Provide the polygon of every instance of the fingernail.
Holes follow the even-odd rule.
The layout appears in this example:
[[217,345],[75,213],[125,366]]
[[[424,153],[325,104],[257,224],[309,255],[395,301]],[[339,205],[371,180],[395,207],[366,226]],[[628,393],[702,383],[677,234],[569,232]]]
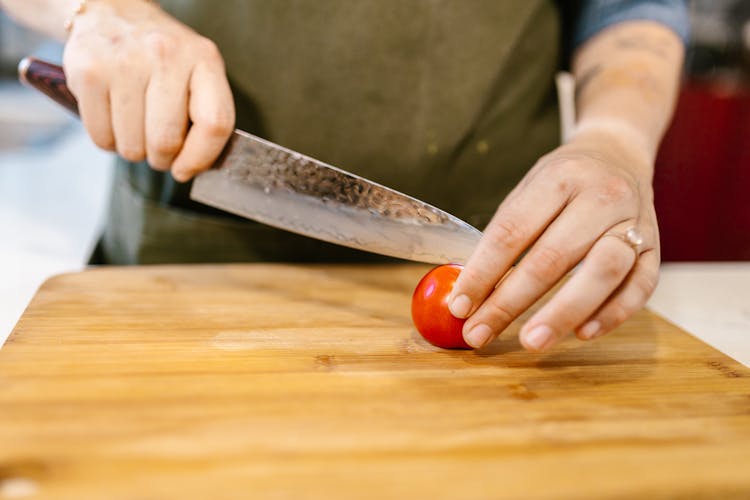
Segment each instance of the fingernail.
[[457,318],[463,318],[467,317],[471,309],[472,305],[471,301],[468,296],[464,295],[460,295],[451,301],[449,305],[449,309],[452,315]]
[[594,320],[587,323],[581,328],[580,332],[580,336],[587,340],[594,338],[601,329],[601,325],[599,321]]
[[465,337],[465,341],[474,348],[480,348],[486,345],[491,340],[492,332],[488,325],[482,324],[478,324],[471,329]]
[[537,326],[523,336],[525,345],[536,351],[541,351],[551,346],[555,340],[554,333],[546,324]]

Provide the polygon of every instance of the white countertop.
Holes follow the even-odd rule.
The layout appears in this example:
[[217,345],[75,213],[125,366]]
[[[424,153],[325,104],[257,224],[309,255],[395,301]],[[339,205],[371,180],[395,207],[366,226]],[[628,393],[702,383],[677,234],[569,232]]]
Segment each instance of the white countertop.
[[[40,284],[54,274],[83,269],[97,238],[107,204],[111,169],[110,156],[94,149],[78,123],[69,123],[65,133],[55,141],[45,145],[13,151],[0,151],[0,250],[0,346],[4,342]],[[660,285],[648,305],[657,313],[750,368],[750,262],[739,263],[664,264]],[[14,95],[12,100],[18,103],[18,96]],[[7,112],[10,107],[0,107]]]
[[93,147],[79,124],[53,104],[37,94],[13,84],[1,83],[0,89],[0,211],[0,345],[2,345],[39,285],[51,275],[82,269],[95,243],[107,204],[112,169],[110,156]]
[[660,283],[648,305],[654,311],[705,342],[747,366],[750,367],[750,262],[728,263],[663,263]]

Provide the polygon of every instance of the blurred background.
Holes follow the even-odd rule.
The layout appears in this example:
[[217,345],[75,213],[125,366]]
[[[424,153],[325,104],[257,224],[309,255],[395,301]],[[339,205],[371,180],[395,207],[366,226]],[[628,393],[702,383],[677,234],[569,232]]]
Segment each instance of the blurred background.
[[16,75],[18,60],[32,53],[51,60],[61,60],[61,49],[58,44],[47,41],[16,26],[0,12],[0,347],[41,282],[51,275],[80,269],[84,265],[95,243],[107,205],[111,171],[110,157],[93,147],[78,122],[44,97],[18,84]]
[[[0,13],[0,278],[0,345],[40,282],[50,275],[83,267],[96,241],[106,207],[111,174],[110,157],[92,147],[77,121],[39,95],[18,85],[16,78],[17,62],[31,53],[53,60],[60,60],[61,47],[20,28]],[[660,223],[664,261],[707,261],[750,260],[750,0],[692,0],[690,4],[693,37],[688,52],[685,80],[673,124],[664,141],[657,163],[655,183],[656,202]]]
[[656,206],[660,224],[663,261],[750,260],[750,0],[694,0],[690,2],[691,11],[692,39],[687,58],[686,77],[672,125],[663,142],[657,164],[655,183]]

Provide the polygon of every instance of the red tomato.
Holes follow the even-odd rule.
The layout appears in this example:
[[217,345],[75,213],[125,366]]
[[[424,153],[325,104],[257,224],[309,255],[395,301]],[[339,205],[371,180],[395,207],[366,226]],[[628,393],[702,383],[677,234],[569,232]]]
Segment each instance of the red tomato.
[[447,349],[471,349],[471,347],[463,341],[462,330],[465,320],[456,318],[449,311],[447,299],[451,292],[455,281],[464,267],[456,264],[440,265],[428,272],[420,281],[413,294],[411,308],[413,322],[419,332],[427,341],[436,346]]

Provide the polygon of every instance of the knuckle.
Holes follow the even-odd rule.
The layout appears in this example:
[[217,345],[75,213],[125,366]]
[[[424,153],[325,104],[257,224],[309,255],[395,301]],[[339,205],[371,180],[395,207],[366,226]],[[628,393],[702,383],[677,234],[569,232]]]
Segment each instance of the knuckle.
[[631,251],[627,250],[630,253],[620,252],[610,254],[607,258],[602,260],[601,264],[598,266],[597,273],[600,280],[608,282],[613,281],[619,281],[623,279],[632,265]]
[[171,167],[167,161],[165,161],[163,157],[157,156],[148,155],[147,160],[148,163],[151,168],[158,171],[168,171]]
[[223,138],[230,135],[234,126],[234,120],[232,114],[225,110],[219,110],[219,111],[202,119],[202,125],[209,136]]
[[576,190],[579,183],[579,179],[583,178],[582,168],[577,162],[566,159],[558,159],[545,163],[543,171],[544,182],[550,183],[559,194],[567,197]]
[[77,73],[77,78],[81,84],[86,85],[95,85],[100,81],[101,77],[101,70],[94,64],[87,64],[78,68]]
[[513,219],[506,217],[502,217],[496,219],[488,228],[486,235],[487,240],[491,247],[508,249],[516,251],[521,249],[526,238],[524,230]]
[[472,287],[476,287],[476,283],[483,283],[485,279],[481,272],[475,270],[474,266],[466,266],[461,272],[455,282],[452,291],[454,295],[466,295],[474,299],[476,294],[473,292]]
[[174,133],[165,132],[159,134],[153,141],[149,149],[158,155],[165,156],[170,156],[176,154],[181,149],[183,142],[181,135]]
[[568,185],[576,179],[578,179],[583,172],[583,168],[580,162],[566,158],[549,162],[546,169],[550,175],[560,181],[564,181]]
[[146,45],[150,53],[159,60],[166,60],[172,57],[176,52],[180,44],[174,36],[164,33],[158,32],[149,35],[146,41]]
[[560,177],[555,180],[555,188],[557,192],[562,194],[566,194],[570,192],[572,188],[572,180],[567,177]]
[[483,307],[484,311],[484,316],[488,319],[487,323],[497,326],[501,329],[513,322],[517,315],[506,305],[496,299],[491,299],[486,301]]
[[212,40],[208,38],[204,37],[200,37],[198,44],[201,51],[204,57],[210,60],[217,61],[223,61],[220,50],[217,44]]
[[639,308],[643,306],[651,296],[655,290],[658,284],[658,274],[652,275],[651,273],[643,276],[634,283],[639,292],[639,298],[637,308]]
[[527,258],[528,261],[525,266],[526,272],[529,275],[535,280],[542,283],[559,278],[568,270],[567,259],[564,254],[554,247],[550,246],[542,246],[532,251]]
[[123,158],[128,161],[135,162],[139,162],[144,160],[146,155],[142,148],[137,146],[127,145],[118,146],[118,154]]
[[625,322],[633,311],[620,300],[616,300],[611,303],[607,313],[608,319],[607,323],[609,328],[613,328]]
[[473,309],[482,305],[485,300],[490,296],[497,283],[497,278],[495,274],[481,271],[484,259],[467,265],[461,272],[454,285],[451,296],[456,297],[463,295],[469,297]]
[[609,205],[616,204],[631,200],[635,198],[636,194],[635,190],[631,183],[621,177],[610,177],[602,183],[597,193],[597,201],[602,205]]
[[102,66],[91,58],[80,58],[65,65],[66,78],[71,89],[86,86],[92,86],[97,84],[103,80],[104,71]]

